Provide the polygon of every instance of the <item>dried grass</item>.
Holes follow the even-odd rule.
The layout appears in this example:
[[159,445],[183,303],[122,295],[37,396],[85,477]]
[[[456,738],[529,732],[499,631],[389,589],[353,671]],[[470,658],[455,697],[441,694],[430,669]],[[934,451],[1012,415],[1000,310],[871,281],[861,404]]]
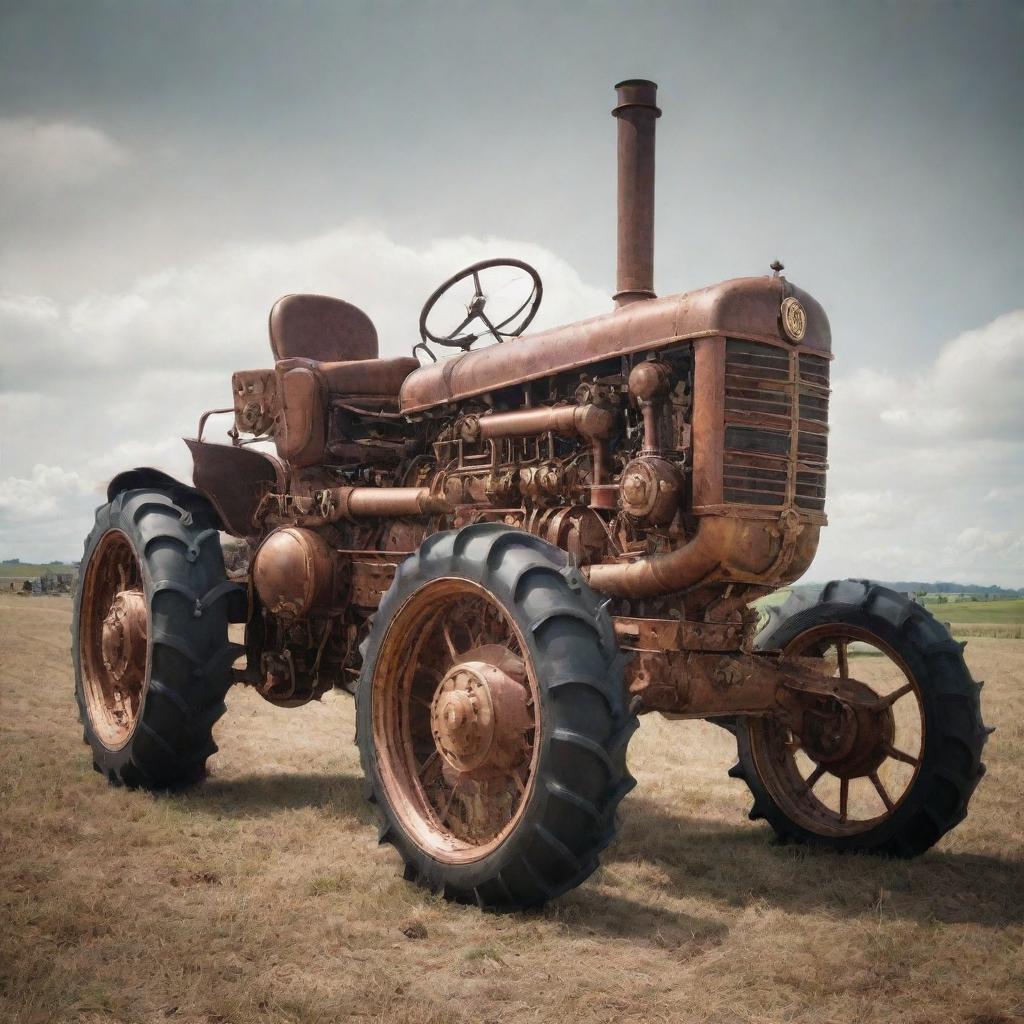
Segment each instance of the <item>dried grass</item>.
[[623,805],[623,831],[597,876],[540,914],[495,916],[449,905],[402,882],[395,853],[378,845],[362,795],[350,700],[343,695],[295,712],[274,709],[246,690],[232,691],[209,781],[192,792],[169,797],[111,789],[93,771],[75,718],[68,650],[69,601],[0,599],[0,908],[0,1020],[14,1024],[81,1021],[325,1024],[349,1020],[420,1024],[572,1021],[831,1022],[1006,1024],[1024,1018],[1024,646],[1011,641],[973,640],[967,652],[976,676],[987,678],[986,715],[999,728],[986,751],[990,770],[966,822],[929,855],[910,863],[827,855],[772,845],[767,828],[745,821],[746,796],[724,773],[732,759],[732,738],[710,725],[646,718],[630,756],[640,787]]

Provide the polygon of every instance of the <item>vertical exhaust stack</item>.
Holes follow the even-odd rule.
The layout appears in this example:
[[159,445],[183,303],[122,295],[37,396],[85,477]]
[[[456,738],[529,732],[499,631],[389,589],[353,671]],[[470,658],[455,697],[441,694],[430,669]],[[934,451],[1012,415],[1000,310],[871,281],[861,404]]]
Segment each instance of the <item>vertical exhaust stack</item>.
[[655,121],[662,113],[656,105],[657,83],[640,79],[631,79],[616,84],[617,104],[611,113],[618,119],[618,236],[616,305],[621,307],[642,299],[654,297],[653,281],[655,144]]

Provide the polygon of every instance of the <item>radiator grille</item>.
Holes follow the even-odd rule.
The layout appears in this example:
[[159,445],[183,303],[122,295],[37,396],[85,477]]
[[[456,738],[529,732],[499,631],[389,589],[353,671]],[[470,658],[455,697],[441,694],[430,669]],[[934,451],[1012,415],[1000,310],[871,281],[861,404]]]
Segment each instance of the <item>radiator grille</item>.
[[790,504],[809,512],[824,512],[827,444],[829,362],[823,357],[737,339],[726,340],[725,381],[725,448],[723,462],[723,498],[729,503],[783,508]]

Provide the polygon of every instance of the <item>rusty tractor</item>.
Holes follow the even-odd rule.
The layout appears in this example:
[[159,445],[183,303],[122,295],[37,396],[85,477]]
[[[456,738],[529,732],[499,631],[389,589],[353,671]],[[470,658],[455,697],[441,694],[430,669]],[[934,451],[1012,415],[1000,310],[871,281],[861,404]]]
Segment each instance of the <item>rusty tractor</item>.
[[[352,303],[315,295],[288,295],[273,305],[269,325],[274,367],[234,373],[232,408],[204,412],[193,440],[194,487],[144,467],[114,478],[86,543],[74,612],[75,690],[95,766],[114,783],[147,788],[179,787],[202,778],[228,687],[245,683],[278,707],[297,707],[340,687],[356,697],[356,740],[371,801],[411,880],[490,910],[537,906],[587,879],[615,832],[617,804],[633,786],[625,751],[642,713],[711,720],[735,734],[739,759],[729,774],[752,791],[752,819],[766,819],[782,840],[907,857],[925,851],[961,820],[984,767],[979,690],[947,630],[907,597],[865,581],[834,581],[812,595],[799,590],[760,627],[752,602],[801,577],[814,557],[825,514],[831,328],[820,304],[774,271],[661,298],[653,292],[655,84],[632,79],[618,84],[618,269],[613,311],[527,336],[543,292],[537,271],[513,259],[477,262],[443,283],[425,304],[411,357],[380,358],[375,325]],[[221,534],[244,540],[252,556],[229,576],[224,567]],[[208,418],[231,414],[227,444],[204,440]],[[244,644],[229,642],[229,624],[244,624]]]

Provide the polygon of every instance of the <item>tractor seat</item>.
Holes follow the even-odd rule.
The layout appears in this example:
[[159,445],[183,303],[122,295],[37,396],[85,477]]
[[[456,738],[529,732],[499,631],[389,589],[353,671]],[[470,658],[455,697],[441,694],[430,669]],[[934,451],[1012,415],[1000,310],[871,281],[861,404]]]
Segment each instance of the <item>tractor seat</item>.
[[328,363],[375,359],[378,355],[378,337],[375,327],[367,315],[357,307],[341,299],[311,294],[290,294],[279,299],[272,308],[269,319],[270,345],[277,361],[297,357]]
[[274,437],[279,455],[295,467],[314,465],[323,460],[326,445],[331,433],[332,409],[339,404],[370,414],[398,412],[401,383],[420,365],[417,360],[409,357],[388,359],[369,359],[333,362],[324,362],[306,358],[277,359],[275,367],[283,421]]
[[313,374],[332,398],[351,399],[353,404],[367,409],[396,407],[399,390],[406,377],[420,365],[415,358],[378,359],[378,337],[372,321],[357,307],[341,299],[311,294],[291,294],[279,299],[272,308],[269,320],[270,341],[279,377],[300,368]]
[[279,377],[285,380],[292,371],[303,369],[324,382],[329,398],[336,398],[369,411],[397,409],[399,391],[404,381],[420,364],[415,358],[403,357],[384,359],[375,358],[347,361],[329,362],[297,357],[277,360],[276,367]]
[[294,466],[314,465],[323,459],[332,407],[336,402],[371,413],[399,411],[399,391],[406,378],[420,366],[417,359],[409,357],[379,359],[377,331],[367,315],[353,305],[342,300],[319,295],[297,294],[284,296],[272,308],[269,321],[270,341],[275,358],[277,385],[284,420],[275,437],[279,454]]

